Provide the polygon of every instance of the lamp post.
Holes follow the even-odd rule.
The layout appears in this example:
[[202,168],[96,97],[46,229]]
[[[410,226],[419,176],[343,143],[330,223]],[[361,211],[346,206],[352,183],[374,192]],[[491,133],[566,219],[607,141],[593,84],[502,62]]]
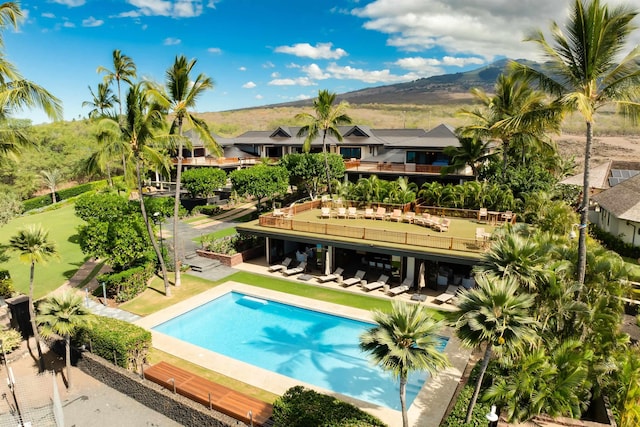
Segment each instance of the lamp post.
[[155,212],[153,215],[154,221],[158,226],[159,224],[160,238],[159,237],[160,245],[160,249],[163,256],[164,258],[163,244],[162,225],[162,220],[160,217],[160,212]]
[[584,224],[572,224],[571,230],[569,234],[569,238],[572,240],[576,238],[577,237],[576,228],[579,230],[584,228],[588,225]]
[[499,417],[496,412],[496,405],[492,405],[490,413],[486,414],[486,417],[489,422],[487,427],[497,427],[498,423]]

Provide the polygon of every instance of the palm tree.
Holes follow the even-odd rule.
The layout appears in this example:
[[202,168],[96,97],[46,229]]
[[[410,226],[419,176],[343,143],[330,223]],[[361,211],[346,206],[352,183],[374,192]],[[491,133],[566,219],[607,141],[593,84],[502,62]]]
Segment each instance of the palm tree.
[[545,134],[548,130],[559,131],[560,123],[560,110],[546,102],[546,95],[542,92],[534,90],[527,84],[511,75],[501,74],[498,78],[495,87],[495,94],[491,95],[476,87],[470,91],[482,104],[484,108],[471,110],[462,109],[457,113],[472,120],[472,124],[459,128],[458,132],[461,136],[482,139],[496,140],[500,142],[503,159],[503,183],[506,179],[506,172],[510,147],[512,142],[526,143],[524,141],[537,144],[541,141],[549,141]]
[[9,245],[11,249],[19,253],[20,259],[25,262],[30,264],[29,309],[30,318],[38,353],[40,371],[44,371],[44,362],[42,356],[42,350],[36,320],[35,310],[33,300],[35,264],[44,263],[49,259],[58,256],[56,245],[48,239],[48,231],[46,231],[39,225],[31,225],[18,231],[16,235],[10,238]]
[[142,169],[150,165],[167,169],[165,157],[153,147],[155,132],[163,129],[164,124],[162,108],[158,104],[150,102],[150,95],[141,84],[135,84],[128,90],[126,115],[123,120],[117,121],[112,118],[105,118],[100,121],[100,132],[110,133],[114,138],[123,140],[128,142],[126,158],[131,159],[134,164],[139,204],[149,237],[161,267],[166,297],[171,295],[165,262],[157,242],[147,213],[142,194]]
[[38,308],[39,313],[36,319],[38,323],[42,326],[42,336],[47,337],[56,334],[64,337],[65,343],[66,376],[67,388],[72,388],[71,375],[71,369],[70,344],[71,336],[80,328],[88,326],[96,320],[92,314],[84,305],[81,296],[75,293],[69,292],[62,293],[64,294],[53,295],[45,300]]
[[610,9],[607,4],[601,4],[600,0],[574,0],[573,8],[564,30],[554,21],[551,26],[552,42],[547,41],[542,31],[538,31],[526,40],[537,43],[545,57],[546,69],[536,70],[523,64],[512,63],[513,71],[518,78],[536,82],[542,89],[558,99],[565,109],[578,112],[585,120],[586,134],[582,199],[580,206],[581,225],[579,231],[577,277],[581,284],[585,279],[587,251],[586,242],[589,201],[589,173],[594,123],[597,111],[609,104],[616,104],[629,112],[640,109],[640,47],[636,46],[627,55],[620,59],[630,35],[635,28],[632,21],[639,12],[624,5]]
[[443,175],[453,172],[468,165],[471,169],[476,180],[478,180],[478,165],[494,157],[490,152],[490,142],[483,142],[480,138],[474,137],[472,138],[460,138],[460,146],[451,146],[445,147],[443,151],[451,160],[451,165],[443,167],[441,171]]
[[534,302],[533,296],[526,293],[518,294],[519,286],[516,280],[510,276],[499,278],[494,275],[476,275],[478,287],[463,293],[458,298],[457,310],[448,314],[450,320],[458,337],[465,346],[476,347],[484,343],[486,347],[474,392],[469,404],[465,422],[470,422],[473,409],[477,400],[486,370],[493,351],[496,346],[506,352],[512,351],[523,343],[533,342],[536,336],[534,328],[536,321],[530,316],[529,311]]
[[56,188],[62,179],[64,174],[58,169],[56,168],[51,170],[44,170],[40,172],[42,179],[46,186],[50,189],[52,198],[52,203],[54,204],[57,202],[56,197]]
[[104,83],[99,83],[97,87],[97,92],[94,92],[90,86],[88,87],[92,97],[92,101],[84,101],[82,104],[83,107],[87,106],[93,108],[89,113],[89,118],[101,117],[106,115],[106,111],[114,107],[115,103],[119,102],[118,98],[113,93],[108,84]]
[[353,123],[351,117],[347,115],[346,111],[348,104],[343,101],[335,106],[336,94],[331,93],[327,90],[319,90],[318,97],[313,102],[313,107],[315,115],[308,113],[300,113],[295,116],[296,119],[306,121],[305,125],[301,127],[296,136],[301,137],[306,136],[303,146],[303,151],[309,152],[311,147],[311,142],[319,136],[322,131],[322,148],[325,158],[325,164],[326,176],[329,194],[332,195],[330,172],[328,161],[326,142],[327,135],[333,136],[338,142],[342,142],[343,138],[337,126]]
[[438,350],[439,343],[438,334],[443,325],[443,321],[437,321],[422,306],[394,301],[390,314],[374,310],[373,319],[378,324],[360,336],[360,346],[362,350],[371,354],[372,361],[380,366],[383,370],[391,372],[400,381],[400,397],[404,427],[408,427],[408,420],[406,404],[406,386],[409,373],[413,371],[428,371],[432,376],[449,365],[446,356]]
[[416,194],[418,191],[418,187],[416,183],[410,182],[406,179],[400,176],[397,180],[390,183],[389,198],[390,202],[400,204],[413,203],[416,199]]
[[178,231],[181,188],[182,160],[183,145],[185,141],[183,137],[183,127],[185,123],[189,128],[194,130],[205,143],[215,154],[220,155],[222,151],[211,134],[205,121],[194,116],[190,111],[196,104],[197,99],[208,90],[213,89],[214,84],[212,79],[203,74],[199,74],[193,82],[191,79],[190,74],[196,64],[196,60],[187,61],[186,57],[180,56],[175,58],[174,64],[166,72],[166,91],[156,85],[151,85],[150,93],[162,108],[166,109],[173,117],[169,134],[177,135],[177,156],[176,183],[174,207],[173,226],[175,274],[175,286],[180,286],[181,282],[180,266],[181,262],[176,250],[179,246],[178,241],[179,235]]

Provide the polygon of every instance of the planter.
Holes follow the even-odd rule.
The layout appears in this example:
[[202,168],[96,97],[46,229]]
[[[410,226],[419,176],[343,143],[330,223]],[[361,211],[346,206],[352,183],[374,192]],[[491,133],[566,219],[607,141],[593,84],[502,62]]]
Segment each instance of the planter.
[[257,258],[264,255],[264,246],[259,246],[231,255],[221,254],[199,249],[195,251],[199,256],[220,261],[221,264],[230,267],[232,267],[251,259]]

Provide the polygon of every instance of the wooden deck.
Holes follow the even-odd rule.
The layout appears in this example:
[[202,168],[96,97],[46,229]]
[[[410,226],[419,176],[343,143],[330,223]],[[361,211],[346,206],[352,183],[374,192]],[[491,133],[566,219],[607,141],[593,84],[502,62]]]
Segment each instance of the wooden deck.
[[251,421],[249,415],[251,410],[253,425],[260,426],[271,425],[270,419],[272,415],[272,405],[240,393],[196,375],[165,362],[160,362],[144,370],[144,378],[173,391],[175,386],[176,393],[216,410],[249,425]]

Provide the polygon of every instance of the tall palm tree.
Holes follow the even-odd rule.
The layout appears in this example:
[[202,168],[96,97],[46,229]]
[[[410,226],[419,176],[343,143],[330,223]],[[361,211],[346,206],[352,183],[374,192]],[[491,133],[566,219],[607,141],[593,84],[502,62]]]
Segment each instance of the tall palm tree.
[[63,178],[62,172],[59,169],[55,168],[51,170],[44,170],[40,172],[42,179],[45,184],[50,189],[52,198],[52,202],[54,205],[57,201],[55,192],[58,185]]
[[443,151],[451,160],[451,165],[442,168],[442,174],[445,175],[467,166],[468,165],[471,169],[476,180],[478,180],[478,166],[483,162],[491,159],[493,155],[490,151],[491,142],[485,142],[481,139],[476,137],[468,138],[464,137],[460,139],[460,146],[451,146],[445,147]]
[[96,92],[88,85],[92,100],[88,101],[83,101],[82,105],[83,107],[87,106],[93,109],[88,113],[89,118],[93,118],[105,116],[107,111],[114,107],[114,104],[119,102],[118,98],[113,93],[108,84],[104,83],[99,83]]
[[163,110],[158,104],[150,102],[150,94],[144,89],[143,85],[138,83],[133,85],[129,90],[127,96],[126,114],[123,120],[117,121],[112,118],[105,118],[100,121],[100,132],[110,133],[115,138],[119,138],[128,142],[126,158],[130,159],[134,165],[139,204],[149,237],[161,267],[166,297],[170,296],[171,292],[168,280],[166,267],[163,256],[157,243],[143,199],[142,186],[143,179],[142,170],[150,165],[167,170],[166,158],[153,146],[156,132],[162,130],[164,126]]
[[315,115],[308,113],[300,113],[295,116],[296,119],[306,122],[297,133],[297,137],[301,137],[306,136],[303,146],[303,151],[308,152],[310,151],[312,141],[322,133],[322,148],[325,159],[325,164],[326,176],[329,194],[332,194],[330,172],[328,161],[326,142],[327,135],[333,136],[338,142],[342,142],[343,138],[338,126],[352,123],[352,119],[346,112],[348,104],[343,101],[334,106],[336,99],[336,93],[331,93],[327,90],[320,90],[317,97],[313,102],[313,108]]
[[[99,66],[96,71],[99,73],[104,73],[104,83],[108,85],[115,80],[118,92],[117,99],[119,107],[119,114],[118,119],[119,121],[123,120],[123,111],[121,89],[121,80],[132,86],[137,75],[136,66],[133,60],[128,55],[123,55],[119,49],[115,49],[112,54],[113,62],[113,69],[111,70],[103,66]],[[126,178],[127,169],[125,155],[123,152],[122,157],[123,172]]]
[[543,92],[535,90],[525,82],[517,79],[512,75],[500,74],[494,87],[495,93],[491,95],[476,87],[470,91],[476,99],[481,102],[483,108],[471,110],[461,109],[457,114],[472,120],[471,124],[459,128],[458,132],[461,136],[499,141],[503,158],[503,181],[506,180],[506,172],[511,144],[516,141],[522,144],[526,141],[537,144],[541,141],[548,141],[546,131],[559,131],[560,125],[560,110],[546,102],[546,96]]
[[534,301],[533,296],[526,293],[518,294],[519,286],[518,282],[511,276],[501,278],[491,275],[476,275],[478,287],[461,294],[458,299],[457,310],[447,314],[458,337],[465,346],[476,347],[484,343],[486,347],[475,389],[467,409],[466,422],[470,422],[473,409],[477,400],[486,370],[493,351],[496,346],[506,352],[511,351],[522,344],[533,342],[536,336],[534,327],[536,323],[529,313]]
[[577,275],[579,283],[584,283],[586,268],[587,249],[586,241],[589,201],[589,173],[594,123],[597,111],[609,104],[615,104],[629,111],[637,111],[640,107],[640,47],[636,46],[621,58],[622,53],[635,26],[631,23],[639,11],[625,6],[611,8],[597,0],[574,0],[573,8],[563,29],[554,21],[551,26],[552,42],[547,41],[542,31],[538,31],[526,40],[537,43],[545,57],[546,69],[536,70],[523,64],[512,63],[513,72],[519,78],[536,82],[543,90],[556,97],[563,107],[570,111],[576,111],[585,119],[586,133],[582,200],[580,206],[581,225],[579,230]]
[[75,293],[70,292],[66,292],[61,294],[53,295],[45,300],[38,308],[39,313],[36,319],[38,323],[42,326],[42,336],[47,337],[56,334],[64,337],[65,341],[65,349],[66,371],[67,388],[72,388],[71,373],[70,340],[72,335],[80,328],[87,326],[96,321],[90,310],[84,306],[81,296]]
[[192,114],[190,110],[194,108],[199,97],[203,95],[207,90],[213,89],[214,84],[212,79],[201,73],[192,81],[190,75],[196,63],[195,59],[188,61],[183,55],[175,58],[174,64],[166,71],[166,91],[156,85],[151,85],[150,92],[157,102],[173,117],[170,129],[170,134],[177,135],[177,157],[176,182],[173,222],[174,255],[175,269],[175,286],[180,286],[181,282],[180,266],[181,262],[177,252],[179,235],[178,231],[181,188],[182,160],[182,153],[185,140],[183,136],[183,126],[185,125],[196,132],[201,139],[215,154],[220,155],[222,151],[211,134],[205,121]]
[[439,343],[438,334],[444,322],[435,320],[422,306],[394,301],[392,305],[392,310],[388,313],[375,311],[373,317],[377,325],[362,334],[360,338],[360,346],[363,351],[370,353],[372,361],[378,365],[384,370],[391,372],[400,382],[400,397],[404,427],[408,427],[408,420],[406,404],[406,386],[409,373],[413,371],[428,371],[432,376],[449,365],[448,358],[438,350]]
[[40,371],[44,371],[44,362],[42,356],[42,351],[39,332],[37,327],[35,311],[33,299],[34,287],[34,276],[36,264],[44,263],[50,259],[58,256],[56,244],[48,240],[48,231],[46,231],[39,225],[31,225],[18,231],[16,235],[10,238],[9,245],[12,250],[18,252],[19,256],[22,261],[30,264],[29,307],[30,318],[38,353]]

